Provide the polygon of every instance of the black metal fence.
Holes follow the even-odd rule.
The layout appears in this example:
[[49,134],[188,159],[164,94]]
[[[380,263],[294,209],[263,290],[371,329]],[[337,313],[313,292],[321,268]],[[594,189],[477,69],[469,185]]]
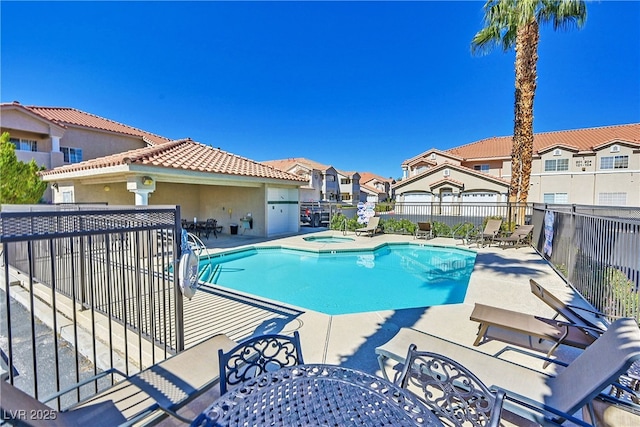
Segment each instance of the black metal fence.
[[[0,344],[8,360],[8,366],[20,366],[18,380],[21,387],[35,396],[50,394],[91,374],[111,368],[116,368],[128,374],[161,360],[184,347],[182,297],[173,273],[179,253],[180,207],[154,207],[126,208],[80,205],[22,207],[4,205],[0,214],[0,242],[2,246],[2,288],[3,294]],[[42,370],[43,360],[50,360],[51,369]],[[9,379],[13,384],[15,372],[10,370]],[[64,359],[58,355],[66,353],[72,354]],[[43,321],[47,328],[38,328]],[[28,315],[20,317],[23,309]]]
[[633,317],[640,320],[640,208],[601,207],[574,205],[552,205],[534,204],[532,223],[536,226],[533,241],[534,246],[559,271],[576,290],[596,308],[611,316]]

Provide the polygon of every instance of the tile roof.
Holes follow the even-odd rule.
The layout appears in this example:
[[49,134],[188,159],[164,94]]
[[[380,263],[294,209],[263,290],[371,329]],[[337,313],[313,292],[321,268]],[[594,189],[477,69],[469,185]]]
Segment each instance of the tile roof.
[[[534,153],[539,152],[556,145],[562,145],[575,148],[580,151],[591,151],[596,147],[616,140],[629,142],[634,145],[640,145],[640,123],[632,123],[634,124],[618,125],[601,127],[539,133],[534,134]],[[467,160],[475,158],[510,157],[512,146],[512,136],[488,138],[472,143],[447,150],[447,152],[463,158]]]
[[362,183],[366,183],[371,181],[375,179],[381,182],[389,182],[389,183],[394,179],[390,178],[385,178],[379,175],[369,172],[360,172],[360,182]]
[[303,165],[308,168],[323,171],[332,167],[309,159],[300,157],[296,157],[284,159],[263,161],[262,163],[276,168],[282,170],[286,171],[290,169],[297,164]]
[[[488,173],[484,173],[468,167],[448,162],[444,162],[432,168],[430,168],[422,172],[399,181],[392,185],[392,188],[399,188],[409,183],[423,178],[436,173],[446,168],[456,169],[468,174],[472,175],[503,184],[509,185],[511,182],[502,178]],[[448,178],[452,181],[456,181],[450,178]]]
[[34,114],[63,127],[70,125],[95,129],[133,136],[142,138],[146,142],[153,144],[161,144],[170,141],[170,139],[123,124],[95,115],[72,108],[60,107],[24,106],[18,102],[1,104],[4,106],[10,105],[22,108]]
[[42,172],[41,176],[53,176],[58,174],[132,164],[169,168],[174,169],[248,177],[279,179],[292,181],[307,182],[305,179],[270,166],[187,139],[172,141],[159,145],[142,148],[64,166]]

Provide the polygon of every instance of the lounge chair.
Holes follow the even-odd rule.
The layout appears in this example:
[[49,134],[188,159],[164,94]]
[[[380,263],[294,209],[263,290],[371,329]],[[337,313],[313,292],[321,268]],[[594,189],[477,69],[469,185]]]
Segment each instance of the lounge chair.
[[431,224],[430,222],[417,222],[418,228],[416,229],[414,238],[417,239],[423,237],[427,239],[433,238],[433,234]]
[[428,334],[403,327],[389,342],[375,349],[383,374],[387,376],[385,366],[388,359],[404,363],[409,345],[416,343],[421,349],[451,357],[471,371],[485,384],[490,388],[501,389],[506,392],[504,409],[543,425],[548,425],[549,421],[559,423],[568,420],[579,425],[586,425],[581,421],[571,416],[584,406],[589,404],[596,396],[617,380],[621,373],[625,372],[633,362],[640,359],[640,330],[634,319],[619,319],[614,322],[605,333],[576,358],[573,362],[554,376],[528,368]]
[[368,223],[366,227],[359,228],[355,230],[356,237],[361,235],[359,234],[366,234],[371,237],[381,230],[379,223],[380,219],[381,218],[373,216],[375,217],[370,217]]
[[469,370],[457,362],[445,356],[425,351],[418,351],[415,344],[409,346],[404,368],[397,382],[404,388],[414,387],[422,391],[418,398],[426,403],[439,418],[444,419],[457,426],[467,423],[476,426],[498,427],[500,422],[502,406],[506,395],[503,390],[491,391]]
[[486,338],[489,327],[498,328],[523,334],[550,341],[554,343],[547,353],[547,358],[553,355],[558,346],[562,344],[582,349],[588,348],[603,332],[583,325],[577,325],[559,320],[549,319],[528,314],[476,303],[469,319],[480,323],[476,339],[473,345],[477,346]]
[[502,219],[488,219],[486,224],[483,230],[473,230],[478,232],[474,236],[467,239],[467,241],[472,243],[476,243],[478,247],[488,245],[492,243],[500,231],[500,228],[502,224]]
[[[208,339],[117,383],[103,391],[65,410],[55,414],[61,422],[54,425],[95,425],[116,426],[124,423],[128,425],[143,421],[155,421],[167,414],[189,424],[192,421],[177,414],[176,411],[218,383],[220,378],[219,366],[216,360],[218,349],[228,350],[237,344],[222,333]],[[51,410],[45,403],[95,381],[98,377],[92,377],[41,402],[3,381],[1,405],[3,413],[18,421],[22,413],[17,410],[27,408]],[[114,375],[115,370],[103,372],[99,377]],[[38,423],[34,419],[35,425],[52,425],[44,422]]]
[[600,329],[602,332],[608,328],[609,322],[605,314],[590,308],[569,304],[559,298],[533,279],[530,279],[531,292],[557,312],[554,319],[560,315],[568,321],[574,324],[587,326],[591,328]]
[[533,230],[534,226],[532,225],[522,225],[515,229],[509,236],[505,237],[495,237],[494,240],[500,246],[504,249],[508,247],[515,247],[528,246],[531,241],[531,234]]
[[295,331],[293,336],[270,334],[253,336],[227,351],[218,350],[219,370],[222,377],[220,381],[220,394],[225,394],[229,386],[234,386],[267,372],[276,370],[284,367],[304,364],[300,343],[299,332]]

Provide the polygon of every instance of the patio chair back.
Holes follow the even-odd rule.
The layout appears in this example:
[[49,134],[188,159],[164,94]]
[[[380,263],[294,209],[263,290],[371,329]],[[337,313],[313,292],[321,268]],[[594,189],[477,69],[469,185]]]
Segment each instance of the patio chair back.
[[502,219],[488,219],[486,224],[483,230],[479,232],[475,235],[475,243],[479,246],[482,244],[489,243],[489,245],[498,234],[500,230],[502,223]]
[[274,371],[283,367],[299,365],[304,363],[300,344],[299,332],[295,331],[293,336],[270,334],[251,337],[225,353],[220,349],[218,353],[221,377],[220,382],[220,393],[224,394],[230,386],[234,386],[267,372]]
[[403,370],[399,378],[400,386],[404,388],[411,386],[418,388],[423,392],[419,396],[439,417],[448,420],[456,426],[468,425],[497,427],[500,421],[502,407],[505,396],[504,390],[492,391],[469,370],[454,360],[439,354],[423,351],[417,351],[416,344],[410,344]]
[[561,315],[570,322],[578,325],[582,325],[602,330],[606,330],[609,325],[607,320],[604,314],[598,311],[569,304],[561,300],[555,295],[549,291],[533,279],[530,279],[531,292],[557,312],[556,316]]
[[608,386],[617,380],[621,374],[625,373],[636,360],[640,360],[640,330],[636,321],[631,318],[623,318],[615,321],[602,336],[593,343],[570,364],[555,377],[548,380],[549,389],[553,391],[544,403],[567,413],[572,414],[588,403]]
[[520,239],[524,239],[525,238],[530,234],[534,227],[533,225],[522,225],[515,229],[511,235],[512,237]]

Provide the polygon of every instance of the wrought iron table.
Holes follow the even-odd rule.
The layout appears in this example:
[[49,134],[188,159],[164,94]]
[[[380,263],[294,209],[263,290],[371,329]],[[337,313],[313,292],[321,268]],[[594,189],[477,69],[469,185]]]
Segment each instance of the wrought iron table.
[[211,405],[192,423],[192,427],[217,426],[264,426],[271,425],[294,426],[341,426],[345,425],[412,426],[443,426],[438,418],[414,394],[383,379],[360,371],[331,365],[298,365],[267,373],[244,383],[220,397]]

